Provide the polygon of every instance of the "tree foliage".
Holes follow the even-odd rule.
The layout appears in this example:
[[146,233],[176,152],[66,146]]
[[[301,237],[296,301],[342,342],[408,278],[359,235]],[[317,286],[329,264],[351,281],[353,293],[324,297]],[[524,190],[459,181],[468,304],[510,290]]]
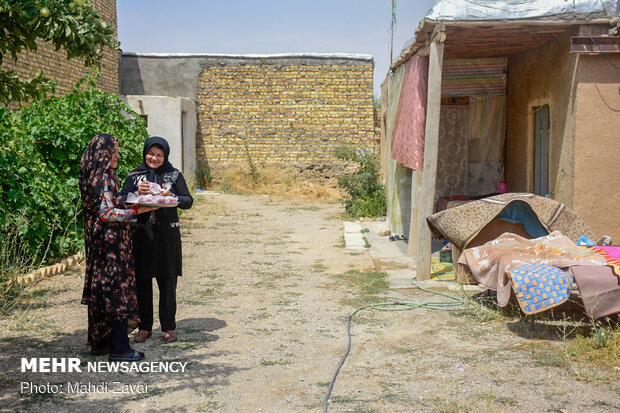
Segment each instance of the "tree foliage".
[[[112,23],[100,21],[99,10],[94,10],[87,0],[0,0],[0,21],[4,30],[0,30],[0,65],[8,55],[16,62],[21,52],[26,50],[37,52],[37,39],[52,43],[57,50],[64,49],[68,59],[79,57],[84,58],[85,65],[89,67],[98,66],[106,46],[118,51],[119,45]],[[3,69],[0,73],[0,102],[6,106],[13,102],[43,97],[53,89],[52,82],[40,71],[33,79],[20,80],[13,71]]]
[[13,229],[16,217],[26,217],[18,231],[19,236],[33,254],[41,254],[40,246],[49,244],[48,256],[59,257],[75,252],[82,244],[82,225],[80,197],[78,182],[79,163],[84,150],[94,135],[101,133],[108,133],[118,137],[121,157],[117,171],[121,180],[133,168],[142,162],[142,146],[148,135],[144,120],[116,96],[95,90],[95,81],[91,79],[89,87],[81,89],[79,84],[73,92],[64,96],[35,101],[32,105],[11,112],[0,110],[0,243],[6,241],[6,237]]

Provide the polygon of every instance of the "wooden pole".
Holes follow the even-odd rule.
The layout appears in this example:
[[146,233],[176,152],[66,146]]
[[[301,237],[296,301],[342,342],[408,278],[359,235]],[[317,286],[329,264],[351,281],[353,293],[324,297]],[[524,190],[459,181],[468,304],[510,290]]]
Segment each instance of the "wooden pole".
[[418,217],[420,213],[420,202],[422,187],[423,171],[412,170],[411,185],[411,211],[410,215],[411,217],[408,237],[409,241],[407,255],[414,257],[418,254]]
[[411,218],[417,220],[417,242],[416,265],[417,278],[421,280],[430,279],[431,265],[431,234],[425,218],[432,214],[435,194],[436,175],[437,165],[441,98],[441,92],[443,57],[445,34],[439,24],[436,28],[430,45],[427,108],[425,132],[424,162],[419,211],[416,217]]

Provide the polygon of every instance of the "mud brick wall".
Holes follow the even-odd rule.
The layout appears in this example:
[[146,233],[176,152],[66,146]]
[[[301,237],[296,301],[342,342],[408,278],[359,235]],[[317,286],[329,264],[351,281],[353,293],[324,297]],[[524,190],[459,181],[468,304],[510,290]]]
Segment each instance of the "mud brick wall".
[[[77,81],[86,74],[88,70],[84,65],[84,60],[80,58],[67,60],[66,53],[63,49],[56,51],[52,43],[48,43],[38,40],[36,52],[26,51],[18,55],[18,61],[14,62],[10,55],[5,55],[1,66],[2,70],[12,70],[22,79],[27,79],[35,76],[38,70],[42,70],[45,76],[56,81],[56,95],[62,95],[72,91]],[[119,54],[107,48],[104,52],[104,56],[101,62],[100,77],[97,85],[99,89],[109,93],[119,94],[118,66]],[[117,32],[117,23],[116,0],[91,0],[94,8],[100,11],[99,15],[102,20],[113,23],[115,31]]]
[[360,148],[375,148],[375,136],[373,118],[373,59],[362,60],[358,59],[333,61],[317,59],[279,59],[274,60],[252,60],[228,61],[204,66],[199,76],[196,97],[198,120],[197,159],[206,159],[212,165],[242,165],[248,163],[248,155],[255,164],[322,164],[341,163],[334,157],[334,150],[339,146],[348,145]]

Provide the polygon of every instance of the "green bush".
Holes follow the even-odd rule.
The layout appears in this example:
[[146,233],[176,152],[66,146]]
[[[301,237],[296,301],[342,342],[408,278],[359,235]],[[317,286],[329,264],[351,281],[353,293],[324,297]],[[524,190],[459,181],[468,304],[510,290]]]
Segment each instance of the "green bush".
[[41,259],[47,258],[53,261],[76,251],[82,246],[82,220],[78,174],[82,154],[92,137],[99,133],[109,133],[119,138],[120,156],[118,174],[121,181],[130,170],[141,163],[143,143],[148,137],[144,121],[116,96],[96,90],[92,78],[87,87],[81,88],[83,81],[78,84],[73,92],[66,95],[33,102],[31,106],[10,112],[0,109],[0,242],[5,243],[16,222],[12,217],[23,216],[18,232],[19,243],[25,245],[27,251]]
[[380,182],[379,171],[379,166],[374,151],[370,150],[364,150],[347,147],[337,148],[336,157],[343,160],[357,163],[359,168],[352,174],[339,177],[338,182],[339,187],[343,189],[346,194],[343,201],[345,205],[346,212],[354,217],[379,217],[386,214],[386,207],[385,190],[384,185]]

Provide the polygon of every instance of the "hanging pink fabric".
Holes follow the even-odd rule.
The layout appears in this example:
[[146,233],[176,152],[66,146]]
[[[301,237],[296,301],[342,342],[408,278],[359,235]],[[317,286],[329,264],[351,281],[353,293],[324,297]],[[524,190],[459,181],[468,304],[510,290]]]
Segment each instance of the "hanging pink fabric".
[[406,64],[405,73],[396,115],[394,130],[392,137],[392,158],[409,168],[421,171],[423,167],[424,157],[424,141],[428,80],[428,58],[415,55]]

